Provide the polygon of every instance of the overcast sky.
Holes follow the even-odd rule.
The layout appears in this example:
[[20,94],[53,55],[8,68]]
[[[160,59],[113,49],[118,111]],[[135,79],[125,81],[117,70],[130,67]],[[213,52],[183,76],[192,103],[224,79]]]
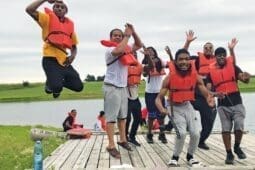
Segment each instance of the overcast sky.
[[[239,41],[235,50],[237,57],[237,64],[245,71],[255,74],[255,45],[254,41],[255,37],[255,0],[106,0],[65,0],[69,7],[69,11],[68,15],[75,23],[75,28],[79,38],[78,53],[77,57],[73,64],[83,80],[87,74],[99,75],[103,75],[106,69],[104,57],[104,53],[105,49],[98,43],[102,39],[108,39],[110,30],[117,27],[123,29],[126,22],[132,23],[145,45],[155,47],[162,59],[168,59],[164,51],[164,46],[169,45],[174,53],[179,48],[183,46],[185,39],[185,30],[193,29],[198,39],[190,46],[190,53],[195,54],[202,49],[203,44],[210,40],[216,47],[221,46],[226,47],[232,37],[236,37]],[[33,1],[27,0],[12,0],[10,1],[1,1],[1,7],[0,14],[4,18],[0,28],[0,83],[19,83],[23,81],[36,82],[42,82],[46,80],[41,65],[42,48],[41,31],[38,25],[25,12],[25,7]],[[143,55],[139,55],[139,59],[142,60]],[[46,2],[43,6],[49,6]]]

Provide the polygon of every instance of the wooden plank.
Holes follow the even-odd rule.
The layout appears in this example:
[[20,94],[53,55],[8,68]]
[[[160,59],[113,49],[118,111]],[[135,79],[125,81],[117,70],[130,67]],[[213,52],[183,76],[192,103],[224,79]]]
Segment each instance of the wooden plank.
[[96,139],[96,135],[91,135],[91,136],[87,142],[86,146],[85,147],[75,163],[74,167],[72,168],[75,169],[80,169],[85,168],[85,166],[88,160],[92,150],[94,144]]
[[[140,154],[139,155],[138,149],[142,147],[140,146],[141,147],[137,146],[136,146],[130,143],[131,148],[132,146],[133,151],[129,152],[129,154],[133,167],[138,167],[136,168],[140,167],[138,168],[143,168],[145,167],[143,163],[143,161]],[[137,139],[137,140],[139,143],[141,142]]]
[[99,156],[101,149],[102,145],[103,137],[102,135],[97,135],[97,137],[94,145],[92,149],[92,151],[90,155],[89,159],[86,166],[86,169],[90,170],[92,169],[96,169],[98,165],[98,163],[100,156]]
[[[129,151],[120,146],[118,147],[121,155],[121,164],[123,165],[124,164],[130,166],[130,167],[133,166],[129,155],[130,154],[128,153],[133,151]],[[117,138],[118,142],[120,140],[120,136],[118,134]]]
[[78,142],[78,145],[74,150],[72,154],[70,155],[64,164],[61,168],[63,170],[72,169],[75,164],[76,161],[82,152],[86,145],[88,140],[90,139],[82,139],[81,139],[79,144]]
[[[121,163],[120,159],[112,157],[111,155],[110,157],[110,167],[118,166],[122,164]],[[116,149],[119,150],[119,148],[117,144],[116,145],[117,140],[117,136],[119,135],[114,135],[114,138]],[[110,155],[109,152],[108,154]]]
[[68,142],[64,142],[66,143],[62,144],[58,147],[56,147],[58,148],[54,150],[49,156],[44,159],[43,163],[43,167],[48,168],[46,167],[50,167],[49,166],[58,156],[61,152],[62,149],[63,151],[65,144],[66,146]]
[[108,144],[108,140],[106,135],[104,135],[103,138],[103,143],[101,149],[99,161],[98,165],[98,169],[109,168],[110,168],[110,158],[109,154],[106,150],[106,148]]
[[142,161],[145,168],[154,168],[155,166],[154,162],[151,157],[146,151],[144,145],[144,141],[140,140],[141,136],[143,139],[142,135],[138,135],[136,136],[138,141],[140,142],[141,146],[142,147],[137,147],[136,149],[139,154],[141,158],[141,162]]
[[52,163],[52,166],[56,169],[60,169],[61,167],[67,159],[72,153],[73,151],[80,141],[81,140],[69,140],[72,142],[68,145],[66,145],[65,150],[63,150],[62,154],[58,156],[56,160]]
[[141,142],[142,141],[146,151],[147,151],[154,163],[155,163],[156,167],[162,168],[166,168],[167,166],[164,162],[155,151],[151,145],[155,145],[153,144],[148,144],[147,141],[146,141],[144,136],[140,136],[139,138]]

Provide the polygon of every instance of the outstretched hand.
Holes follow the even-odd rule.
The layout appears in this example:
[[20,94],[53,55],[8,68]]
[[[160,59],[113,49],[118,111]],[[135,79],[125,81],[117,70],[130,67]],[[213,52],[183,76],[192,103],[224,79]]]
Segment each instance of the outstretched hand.
[[232,41],[228,43],[228,47],[231,51],[232,48],[233,50],[234,48],[238,42],[239,41],[235,38],[234,38],[231,40]]
[[190,30],[186,32],[186,41],[190,42],[194,41],[197,37],[194,37],[194,31],[192,30]]
[[166,45],[165,50],[168,55],[172,54],[171,53],[171,51],[168,45],[167,47]]

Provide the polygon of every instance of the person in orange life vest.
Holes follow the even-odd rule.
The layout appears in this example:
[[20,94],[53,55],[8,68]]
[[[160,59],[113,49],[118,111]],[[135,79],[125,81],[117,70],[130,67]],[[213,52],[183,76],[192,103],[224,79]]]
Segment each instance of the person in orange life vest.
[[105,131],[106,129],[106,125],[105,112],[104,111],[100,111],[100,112],[97,118],[96,128],[94,129],[98,129],[100,131]]
[[[135,59],[136,57],[137,62],[136,64],[130,65],[128,67],[128,88],[127,86],[128,93],[128,110],[126,124],[126,133],[127,139],[128,141],[136,146],[140,146],[140,143],[138,143],[135,137],[137,133],[138,128],[141,120],[141,103],[139,99],[139,93],[138,95],[139,90],[139,86],[143,69],[137,58],[137,53],[135,52],[133,52]],[[133,118],[132,125],[130,130],[129,132],[129,127],[131,120],[131,113]]]
[[65,132],[71,129],[79,127],[81,128],[84,126],[80,124],[76,124],[75,121],[75,120],[77,113],[78,112],[74,109],[72,109],[71,112],[69,112],[67,117],[64,121],[62,125],[63,125],[63,128]]
[[[202,130],[200,136],[199,144],[198,147],[202,149],[209,150],[209,146],[205,143],[207,138],[208,138],[212,131],[216,116],[217,112],[216,107],[211,107],[208,105],[206,100],[202,95],[198,89],[199,88],[196,88],[195,93],[195,101],[191,102],[194,108],[199,111],[201,118]],[[215,60],[213,44],[210,42],[206,42],[203,47],[203,52],[198,52],[198,56],[191,56],[191,59],[195,61],[196,68],[199,74],[202,76],[204,83],[206,82],[206,79],[209,73],[209,65],[217,60]],[[186,33],[186,41],[184,47],[184,48],[188,50],[190,43],[196,39],[192,30],[191,30]],[[207,86],[208,90],[213,90],[208,87]]]
[[[133,25],[128,23],[125,25],[125,29],[124,33],[119,29],[113,29],[110,33],[110,42],[114,42],[117,43],[117,46],[111,46],[106,49],[105,59],[107,66],[106,71],[103,88],[104,94],[104,108],[106,120],[106,131],[108,138],[108,142],[107,150],[111,156],[117,158],[121,158],[119,151],[116,149],[114,141],[114,126],[117,119],[119,131],[120,136],[118,144],[128,150],[132,150],[127,141],[125,128],[126,126],[126,120],[128,109],[127,81],[128,79],[128,66],[121,62],[121,58],[131,55],[132,57],[132,52],[137,50],[142,47],[141,41],[134,29]],[[127,49],[128,43],[131,36],[133,37],[134,41],[132,48]]]
[[216,62],[210,65],[210,73],[208,79],[209,85],[213,86],[216,92],[224,93],[224,97],[218,99],[218,103],[217,108],[220,118],[222,127],[222,136],[225,147],[227,153],[225,163],[228,164],[234,164],[234,156],[232,152],[231,145],[231,130],[234,125],[234,132],[235,138],[234,151],[237,155],[239,159],[245,159],[246,155],[245,154],[240,147],[241,140],[243,135],[244,125],[244,120],[246,113],[242,100],[238,86],[238,80],[239,80],[245,83],[249,83],[250,77],[250,73],[244,72],[236,65],[236,61],[234,52],[234,48],[238,41],[234,38],[228,45],[230,52],[231,57],[226,57],[227,53],[224,48],[220,47],[215,50]]
[[144,107],[143,109],[142,107],[141,113],[141,117],[140,126],[145,126],[146,125],[146,121],[148,116],[148,111],[146,107]]
[[[42,66],[46,75],[46,79],[45,92],[49,94],[52,93],[54,98],[58,98],[64,86],[65,87],[71,90],[78,92],[82,91],[83,87],[83,84],[77,71],[71,65],[77,53],[77,46],[76,46],[78,42],[76,34],[74,30],[74,25],[70,18],[65,17],[68,10],[67,5],[63,1],[57,0],[36,0],[26,7],[26,11],[39,25],[42,29],[42,35],[44,43],[43,50]],[[45,13],[36,10],[45,2],[53,4],[52,10],[45,8]],[[70,50],[70,55],[71,56],[67,57],[67,50]]]
[[[161,114],[167,115],[172,114],[173,119],[178,129],[180,134],[180,138],[175,137],[175,145],[173,155],[168,164],[172,166],[177,166],[178,164],[179,156],[182,151],[184,144],[187,128],[190,133],[190,142],[186,158],[189,164],[190,165],[199,164],[199,162],[193,158],[193,156],[198,146],[199,139],[201,126],[200,119],[200,115],[195,111],[190,102],[190,101],[195,100],[195,85],[199,88],[204,97],[208,99],[208,103],[211,98],[209,98],[210,94],[206,87],[205,87],[201,78],[198,74],[193,63],[190,61],[190,57],[189,52],[185,49],[179,49],[176,53],[174,62],[170,62],[169,67],[169,74],[165,78],[163,82],[162,87],[155,101],[157,107]],[[166,109],[162,103],[162,99],[164,98],[169,90],[169,96],[167,102],[171,102],[173,106],[173,113],[171,113],[170,103],[166,103],[168,107]]]
[[[167,62],[161,60],[158,56],[156,50],[152,47],[147,47],[149,53],[145,55],[145,57],[142,62],[143,65],[144,63],[144,73],[143,75],[148,79],[146,79],[145,100],[146,106],[148,110],[148,132],[146,138],[147,142],[149,143],[153,143],[153,135],[151,130],[152,130],[154,118],[159,120],[159,124],[163,126],[164,122],[165,115],[160,114],[160,113],[155,104],[155,100],[160,90],[161,85],[162,83],[163,75],[165,75],[164,68],[167,67]],[[163,143],[167,143],[167,142],[164,131],[160,131],[158,139]],[[153,60],[152,61],[152,66],[150,65],[150,61],[149,59]],[[164,99],[162,99],[162,103],[164,103]],[[150,56],[146,58],[146,55]]]

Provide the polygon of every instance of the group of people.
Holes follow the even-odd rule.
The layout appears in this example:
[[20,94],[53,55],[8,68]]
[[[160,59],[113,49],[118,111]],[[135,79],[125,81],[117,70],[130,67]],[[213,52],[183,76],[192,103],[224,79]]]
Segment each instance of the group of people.
[[[234,49],[237,43],[237,39],[232,39],[228,46],[231,55],[227,57],[227,52],[225,48],[221,47],[214,50],[212,43],[208,42],[203,46],[203,52],[199,52],[197,56],[191,56],[188,50],[190,43],[196,39],[193,31],[187,32],[184,47],[176,51],[174,59],[169,48],[165,49],[170,58],[169,61],[163,61],[158,55],[154,47],[145,47],[135,30],[133,24],[127,23],[123,32],[120,28],[111,29],[109,40],[102,40],[101,43],[106,49],[105,55],[106,67],[106,72],[103,86],[104,100],[104,113],[106,124],[105,128],[108,138],[108,145],[106,149],[113,157],[120,158],[121,154],[116,148],[114,140],[114,131],[115,123],[117,123],[120,137],[117,144],[129,151],[133,151],[128,142],[140,147],[140,143],[136,139],[136,135],[138,127],[141,121],[141,103],[139,99],[139,85],[142,75],[146,78],[145,99],[146,106],[148,110],[148,132],[146,136],[147,143],[154,143],[152,129],[154,120],[157,119],[160,125],[164,125],[164,120],[167,115],[171,121],[176,132],[178,132],[178,137],[176,137],[173,154],[168,164],[172,166],[177,166],[180,154],[182,152],[187,129],[190,134],[190,141],[186,157],[188,163],[192,166],[200,163],[193,156],[198,147],[209,150],[209,146],[205,142],[212,130],[217,110],[220,117],[222,128],[222,136],[226,151],[226,164],[233,164],[234,160],[231,144],[231,131],[234,125],[235,142],[234,151],[240,160],[247,158],[240,146],[244,127],[245,109],[243,105],[237,82],[239,80],[245,83],[249,83],[250,75],[242,71],[236,64]],[[77,53],[77,38],[72,20],[66,17],[68,9],[65,3],[60,0],[36,0],[26,8],[27,13],[37,22],[42,29],[42,35],[44,43],[43,50],[43,58],[42,63],[46,76],[45,93],[52,93],[54,98],[58,97],[63,87],[79,92],[83,90],[83,85],[78,73],[71,65]],[[44,13],[37,10],[44,2],[53,3],[53,10],[46,8]],[[167,139],[164,132],[164,129],[160,128],[158,139],[163,143],[167,143]],[[138,60],[136,51],[142,48],[144,57],[141,63]],[[218,97],[218,105],[216,110],[214,97]],[[129,130],[131,119],[131,114],[133,118],[131,129]],[[134,43],[130,46],[130,40],[132,36]],[[169,69],[169,73],[164,72],[167,67]],[[168,94],[167,100],[164,98]],[[71,54],[67,57],[68,52]]]

